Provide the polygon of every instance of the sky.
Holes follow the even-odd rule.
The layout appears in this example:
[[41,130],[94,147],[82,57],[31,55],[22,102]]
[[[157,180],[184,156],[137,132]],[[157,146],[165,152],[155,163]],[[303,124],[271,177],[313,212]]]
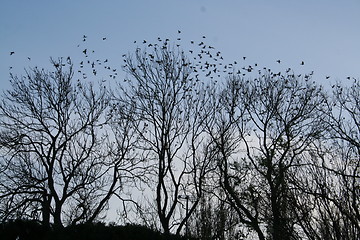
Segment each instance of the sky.
[[[348,76],[360,78],[360,0],[339,1],[335,0],[220,0],[102,0],[65,0],[61,1],[41,0],[1,0],[0,17],[0,91],[9,88],[9,72],[19,75],[24,74],[24,69],[35,66],[50,67],[49,62],[50,57],[54,58],[71,56],[75,61],[81,57],[83,45],[83,35],[87,36],[87,47],[95,50],[98,57],[111,59],[114,66],[121,66],[121,54],[134,52],[136,45],[134,41],[154,41],[159,37],[174,40],[179,37],[178,30],[180,30],[184,48],[190,40],[201,40],[202,36],[206,36],[206,43],[221,51],[224,58],[229,62],[247,57],[246,64],[258,63],[259,65],[281,70],[291,67],[295,72],[306,73],[314,71],[314,79],[324,85],[338,81],[345,81]],[[303,60],[306,65],[299,65]],[[279,58],[282,64],[276,63]],[[331,76],[328,80],[324,76]]]

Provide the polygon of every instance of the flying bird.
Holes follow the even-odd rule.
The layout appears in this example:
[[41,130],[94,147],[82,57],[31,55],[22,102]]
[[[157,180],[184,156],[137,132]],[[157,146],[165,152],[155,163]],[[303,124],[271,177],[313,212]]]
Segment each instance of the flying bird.
[[304,61],[302,61],[300,65],[304,65]]
[[280,65],[281,61],[281,60],[277,60],[277,61]]
[[16,53],[13,51],[9,53],[11,54],[9,55],[12,55]]
[[106,40],[108,38],[104,37],[103,36],[102,40]]

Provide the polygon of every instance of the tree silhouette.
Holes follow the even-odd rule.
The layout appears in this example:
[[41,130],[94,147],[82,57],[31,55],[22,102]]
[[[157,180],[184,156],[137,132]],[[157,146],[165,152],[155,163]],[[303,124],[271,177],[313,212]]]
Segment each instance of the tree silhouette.
[[294,228],[297,223],[297,219],[294,214],[294,210],[298,197],[296,191],[297,182],[302,180],[297,174],[298,170],[302,165],[306,165],[303,158],[323,132],[320,109],[325,103],[321,89],[307,79],[302,81],[292,74],[281,75],[266,72],[253,79],[247,79],[237,75],[230,77],[224,88],[219,94],[217,109],[214,113],[213,122],[209,124],[209,132],[213,140],[220,173],[220,183],[227,195],[227,200],[234,208],[238,214],[240,221],[257,233],[259,239],[264,239],[268,236],[272,239],[290,239],[299,238]]
[[24,77],[11,76],[12,89],[5,93],[0,104],[0,129],[1,138],[0,147],[2,155],[0,169],[0,184],[1,214],[2,220],[13,218],[24,218],[39,219],[46,225],[52,223],[57,227],[62,227],[64,223],[73,224],[80,222],[90,222],[98,219],[107,207],[108,200],[118,190],[119,164],[123,159],[116,158],[106,146],[109,134],[106,129],[107,118],[106,113],[109,103],[109,99],[106,88],[101,85],[97,91],[91,84],[73,81],[73,65],[68,57],[66,64],[61,60],[50,60],[54,67],[54,72],[49,72],[43,69],[35,68],[29,70]]
[[[151,163],[152,169],[148,171],[153,174],[152,180],[149,184],[151,189],[155,194],[155,207],[158,218],[165,233],[169,234],[172,230],[179,234],[186,224],[189,217],[194,211],[202,194],[203,182],[209,168],[209,163],[206,156],[206,140],[203,136],[203,128],[202,123],[208,116],[204,104],[209,97],[204,86],[195,76],[193,66],[181,49],[172,45],[165,39],[162,44],[149,44],[143,49],[137,48],[134,56],[130,55],[124,56],[124,69],[128,76],[125,81],[119,84],[119,90],[117,94],[117,99],[119,106],[117,110],[119,115],[132,117],[132,126],[137,135],[139,140],[136,147],[144,161]],[[180,196],[186,199],[186,203],[181,201]]]

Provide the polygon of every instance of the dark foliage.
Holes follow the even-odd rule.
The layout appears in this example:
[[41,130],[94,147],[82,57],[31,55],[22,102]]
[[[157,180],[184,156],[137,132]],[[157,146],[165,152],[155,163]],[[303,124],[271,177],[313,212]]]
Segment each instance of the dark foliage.
[[4,223],[0,225],[0,239],[5,240],[49,240],[89,240],[163,240],[167,239],[172,240],[182,240],[186,238],[173,235],[169,238],[166,238],[163,233],[138,225],[112,226],[108,226],[102,223],[84,224],[69,226],[62,229],[54,229],[50,227],[46,227],[35,221],[19,220],[15,220]]

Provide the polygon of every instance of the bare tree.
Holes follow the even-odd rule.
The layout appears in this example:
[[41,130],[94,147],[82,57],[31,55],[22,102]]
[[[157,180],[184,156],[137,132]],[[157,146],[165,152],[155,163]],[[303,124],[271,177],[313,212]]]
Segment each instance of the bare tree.
[[[172,46],[167,39],[161,45],[149,43],[149,47],[142,49],[138,48],[133,56],[129,55],[124,57],[125,64],[124,68],[128,76],[123,83],[119,83],[118,101],[120,105],[119,114],[126,116],[131,114],[134,129],[139,137],[139,141],[136,147],[144,161],[151,163],[153,169],[148,171],[153,175],[152,182],[148,184],[155,195],[155,207],[157,216],[163,230],[167,234],[173,231],[180,234],[188,222],[189,217],[194,211],[202,195],[204,178],[209,170],[210,162],[207,161],[207,141],[203,134],[203,122],[207,115],[205,103],[210,96],[207,95],[206,88],[194,74],[194,67],[181,49],[177,46]],[[126,109],[120,106],[132,106]]]
[[354,239],[358,237],[360,233],[360,211],[359,207],[360,197],[360,144],[359,140],[360,132],[360,87],[359,83],[355,81],[350,87],[339,84],[332,85],[333,91],[330,100],[328,101],[327,116],[324,121],[327,125],[329,130],[327,136],[328,138],[324,140],[316,161],[318,166],[313,172],[313,176],[315,184],[312,189],[313,196],[317,196],[317,212],[319,216],[315,221],[318,225],[319,239]]
[[34,68],[29,70],[24,77],[11,76],[12,89],[4,93],[0,106],[0,147],[1,151],[0,170],[0,184],[1,216],[3,220],[14,217],[31,218],[38,218],[47,225],[53,222],[56,227],[62,227],[64,223],[73,224],[80,222],[90,222],[98,219],[107,207],[108,201],[119,189],[119,171],[125,160],[124,156],[116,155],[108,148],[109,138],[106,113],[109,103],[107,89],[102,85],[97,92],[91,83],[73,82],[73,66],[69,57],[65,63],[61,60],[50,60],[54,67],[54,72],[49,72],[43,69]]
[[238,214],[240,222],[256,232],[259,239],[298,239],[302,237],[298,235],[299,221],[295,211],[299,197],[296,192],[298,181],[302,181],[298,169],[308,164],[304,159],[324,130],[320,108],[326,103],[321,88],[309,81],[311,76],[307,75],[304,81],[289,72],[284,75],[271,73],[266,71],[254,79],[246,79],[242,76],[234,75],[229,78],[225,87],[220,93],[218,105],[220,109],[213,113],[215,121],[209,125],[209,132],[213,140],[220,174],[220,182],[227,196],[227,201],[231,204]]

